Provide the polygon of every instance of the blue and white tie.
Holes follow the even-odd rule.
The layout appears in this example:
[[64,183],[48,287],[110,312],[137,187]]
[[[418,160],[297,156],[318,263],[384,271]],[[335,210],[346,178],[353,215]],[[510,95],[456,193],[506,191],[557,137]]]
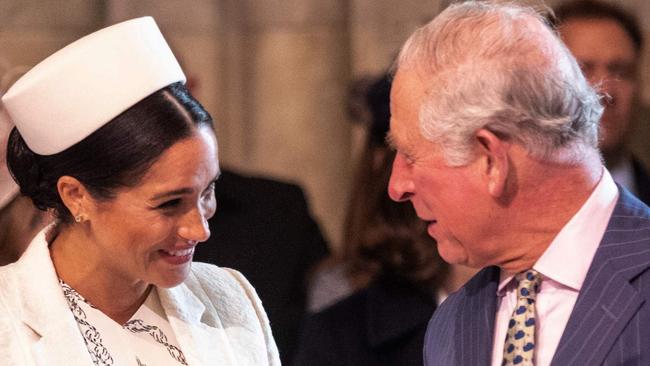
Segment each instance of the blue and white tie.
[[514,310],[509,322],[504,348],[502,366],[509,366],[514,365],[521,366],[530,366],[534,365],[535,337],[535,330],[536,316],[535,307],[536,295],[538,291],[541,280],[541,275],[536,271],[531,269],[517,274],[515,278],[518,283],[517,290],[517,302]]

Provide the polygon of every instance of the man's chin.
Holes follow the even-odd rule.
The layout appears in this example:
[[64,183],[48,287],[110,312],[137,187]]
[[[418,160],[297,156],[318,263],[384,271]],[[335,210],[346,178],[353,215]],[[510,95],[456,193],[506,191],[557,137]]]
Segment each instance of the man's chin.
[[458,264],[463,265],[467,265],[468,257],[466,251],[457,243],[450,243],[449,241],[441,240],[443,241],[438,241],[437,246],[439,254],[442,259],[449,264],[455,265]]

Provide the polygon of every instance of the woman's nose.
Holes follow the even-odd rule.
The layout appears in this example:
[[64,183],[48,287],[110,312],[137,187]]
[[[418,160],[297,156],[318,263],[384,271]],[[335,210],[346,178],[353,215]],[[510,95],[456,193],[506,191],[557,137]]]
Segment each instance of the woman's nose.
[[183,239],[200,242],[206,241],[210,236],[210,231],[207,219],[200,208],[195,208],[186,214],[178,232],[179,236],[183,238]]

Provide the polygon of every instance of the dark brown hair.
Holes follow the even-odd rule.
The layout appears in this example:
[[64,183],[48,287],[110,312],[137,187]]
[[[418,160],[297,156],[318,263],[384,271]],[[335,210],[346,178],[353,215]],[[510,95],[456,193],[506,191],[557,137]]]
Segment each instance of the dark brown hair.
[[390,77],[386,75],[372,84],[367,92],[365,101],[369,110],[371,119],[366,143],[355,175],[345,223],[343,242],[339,260],[345,264],[348,276],[355,288],[362,288],[374,279],[381,278],[402,281],[430,290],[439,286],[444,281],[448,267],[439,256],[434,240],[426,234],[426,226],[416,215],[410,203],[393,201],[388,197],[387,189],[391,173],[391,167],[395,154],[385,143],[385,136],[389,127],[389,98],[391,83]]

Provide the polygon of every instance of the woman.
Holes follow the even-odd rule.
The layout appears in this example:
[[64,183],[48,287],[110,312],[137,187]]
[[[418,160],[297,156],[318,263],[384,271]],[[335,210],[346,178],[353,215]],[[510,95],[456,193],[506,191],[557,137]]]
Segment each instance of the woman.
[[17,262],[0,269],[0,356],[3,364],[74,365],[280,365],[277,350],[270,331],[268,321],[254,290],[238,272],[191,261],[195,246],[210,236],[206,220],[215,213],[214,182],[219,174],[216,139],[210,116],[183,86],[184,76],[152,18],[138,18],[98,31],[64,48],[33,68],[4,95],[3,101],[16,127],[11,133],[8,150],[8,165],[23,194],[31,198],[39,209],[52,211],[57,222],[40,233]]
[[340,296],[339,288],[349,288],[354,293],[308,318],[305,323],[299,349],[295,361],[295,366],[394,365],[421,365],[425,331],[436,306],[450,293],[462,285],[475,271],[459,266],[449,266],[439,257],[433,240],[427,235],[425,223],[419,220],[409,204],[393,202],[388,196],[387,189],[395,153],[384,143],[390,119],[389,104],[390,80],[387,76],[372,84],[365,98],[372,120],[366,144],[355,179],[346,221],[346,228],[340,256],[329,261],[317,275],[312,287],[312,310],[330,302],[331,295]]

